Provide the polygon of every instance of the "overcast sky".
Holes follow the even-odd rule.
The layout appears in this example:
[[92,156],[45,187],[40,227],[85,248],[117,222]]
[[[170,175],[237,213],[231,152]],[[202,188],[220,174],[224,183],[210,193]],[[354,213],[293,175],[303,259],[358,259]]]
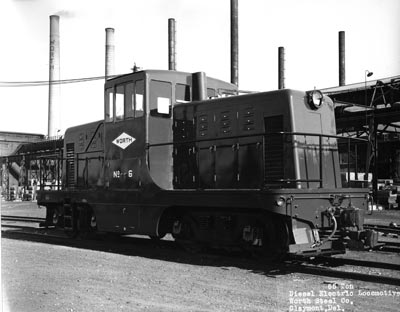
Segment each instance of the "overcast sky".
[[[210,76],[229,81],[230,77],[230,0],[112,0],[0,0],[0,24],[2,45],[0,51],[0,81],[40,81],[48,79],[49,48],[49,15],[60,14],[61,79],[104,76],[105,27],[115,28],[115,70],[117,74],[129,73],[134,63],[145,69],[168,69],[167,18],[175,18],[177,23],[177,69],[190,72],[203,71]],[[276,89],[278,85],[278,46],[285,46],[286,72],[286,87],[303,90],[338,86],[338,31],[346,31],[346,84],[364,82],[365,69],[374,72],[373,79],[395,76],[400,74],[400,0],[239,0],[239,89],[264,91]],[[6,87],[0,83],[0,131],[47,133],[48,87]],[[65,85],[61,86],[62,119],[61,134],[68,127],[103,118],[103,81],[99,81]]]

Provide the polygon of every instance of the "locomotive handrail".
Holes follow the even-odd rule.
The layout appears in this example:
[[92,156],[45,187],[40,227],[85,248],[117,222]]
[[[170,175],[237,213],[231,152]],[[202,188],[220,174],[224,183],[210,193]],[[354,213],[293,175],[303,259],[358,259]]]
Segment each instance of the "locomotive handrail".
[[[259,144],[265,147],[266,142],[265,140],[269,137],[277,136],[288,137],[284,142],[291,144],[301,143],[296,147],[303,148],[305,144],[319,154],[319,177],[311,179],[295,179],[291,178],[283,179],[274,179],[272,177],[264,176],[264,185],[270,185],[296,183],[299,185],[303,182],[307,183],[307,188],[312,183],[319,183],[319,188],[323,188],[324,176],[323,162],[324,144],[323,138],[330,138],[338,140],[334,145],[336,149],[346,144],[348,153],[350,150],[350,142],[356,142],[363,143],[369,141],[361,138],[352,138],[329,134],[312,133],[304,132],[295,132],[281,131],[279,132],[265,132],[242,135],[230,136],[215,138],[202,138],[195,140],[183,140],[172,142],[168,142],[151,144],[147,143],[144,147],[148,150],[153,147],[172,146],[192,145],[195,148],[200,143],[208,142],[215,149],[221,145],[226,147],[232,145],[233,150],[239,149],[241,142],[236,141],[242,138],[258,138]],[[77,152],[74,158],[78,167],[81,161],[87,161],[93,159],[105,159],[104,155],[89,156],[88,154],[100,153],[97,151]],[[46,159],[52,159],[61,162],[68,159],[59,154],[53,154],[39,157],[42,161]],[[307,144],[305,137],[313,137],[318,138],[318,143],[316,140]],[[350,176],[350,157],[347,163],[347,176],[349,182]],[[86,157],[79,157],[81,154],[86,154]],[[41,188],[45,186],[41,182]],[[300,137],[300,142],[296,137]],[[213,143],[211,142],[219,142],[219,144]]]
[[[55,184],[52,180],[51,182],[44,178],[42,175],[41,168],[39,171],[39,188],[37,188],[41,191],[46,189],[47,188],[58,190],[59,190],[64,186],[60,179],[55,180]],[[62,163],[64,161],[69,160],[69,158],[62,157],[61,155],[53,154],[51,155],[40,156],[37,158],[41,161],[52,160],[58,161],[56,162],[61,163],[60,167],[62,167]],[[87,161],[93,159],[104,159],[105,157],[101,155],[94,157],[89,157],[79,158],[78,156],[79,154],[83,154],[85,152],[78,152],[74,158],[75,161],[77,161],[77,167],[79,166],[79,162],[82,161]],[[97,153],[100,151],[89,151],[84,154],[94,153],[97,152]],[[59,172],[59,176],[61,176],[61,173]]]
[[[105,157],[103,156],[95,156],[97,157],[93,157],[77,158],[79,157],[74,158],[74,160],[81,161],[89,160],[94,159],[105,159]],[[52,155],[54,157],[40,157],[40,159],[45,159],[43,160],[50,159],[57,160],[64,161],[62,160],[67,160],[70,158],[60,157],[55,157]],[[76,153],[79,154],[83,154],[81,153]]]
[[214,141],[218,141],[230,139],[256,137],[268,135],[289,135],[296,136],[294,135],[303,136],[310,136],[342,139],[350,141],[368,142],[368,139],[344,137],[336,135],[322,134],[315,133],[299,132],[292,132],[282,131],[280,132],[268,132],[253,134],[244,135],[230,136],[225,137],[190,140],[179,141],[175,142],[157,143],[154,144],[146,143],[146,149],[149,149],[151,147],[167,146],[169,145],[186,144],[203,142]]

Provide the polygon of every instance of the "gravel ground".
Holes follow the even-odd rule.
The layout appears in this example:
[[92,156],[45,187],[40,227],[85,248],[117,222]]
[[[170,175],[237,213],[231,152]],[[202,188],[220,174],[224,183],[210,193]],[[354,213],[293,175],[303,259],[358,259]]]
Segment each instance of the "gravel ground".
[[[379,284],[337,279],[329,277],[283,272],[250,259],[233,256],[210,254],[190,254],[167,245],[151,243],[150,240],[133,240],[128,252],[107,248],[64,246],[3,237],[1,241],[2,305],[4,311],[188,311],[312,311],[393,311],[398,311],[398,303],[400,299],[400,287]],[[23,210],[33,212],[32,204],[24,203],[13,203],[13,207],[3,203],[2,214],[11,214],[15,215]],[[389,262],[397,262],[398,258],[392,255]],[[103,243],[96,241],[95,246]],[[114,244],[108,241],[104,244]]]

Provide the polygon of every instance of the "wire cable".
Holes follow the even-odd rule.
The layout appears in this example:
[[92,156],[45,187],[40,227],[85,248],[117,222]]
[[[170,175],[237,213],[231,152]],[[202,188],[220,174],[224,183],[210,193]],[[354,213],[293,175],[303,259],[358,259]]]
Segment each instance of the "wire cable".
[[[100,80],[102,80],[106,78],[105,76],[98,76],[94,77],[90,77],[76,78],[70,79],[56,80],[51,82],[47,80],[45,81],[0,81],[0,87],[21,87],[42,86],[46,86],[52,84],[56,85],[63,84],[77,83],[93,81]],[[106,77],[109,78],[107,79],[116,77],[121,75],[113,75]]]

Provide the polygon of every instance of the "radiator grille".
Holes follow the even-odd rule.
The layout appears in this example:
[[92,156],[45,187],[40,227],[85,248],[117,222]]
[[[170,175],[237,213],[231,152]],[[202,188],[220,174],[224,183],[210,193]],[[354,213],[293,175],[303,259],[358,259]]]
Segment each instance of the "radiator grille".
[[67,143],[66,146],[66,185],[67,187],[71,187],[75,186],[75,160],[74,143]]

